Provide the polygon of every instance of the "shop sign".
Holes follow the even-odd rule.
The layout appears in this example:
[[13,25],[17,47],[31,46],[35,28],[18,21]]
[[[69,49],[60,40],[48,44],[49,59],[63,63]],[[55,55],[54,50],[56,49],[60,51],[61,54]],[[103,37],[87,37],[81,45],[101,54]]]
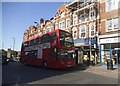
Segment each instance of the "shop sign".
[[78,40],[74,40],[74,44],[77,44],[84,43],[84,39],[76,39]]
[[87,45],[89,45],[89,38],[85,38],[84,43]]
[[116,38],[112,38],[100,39],[100,43],[102,44],[109,43],[119,43],[120,41],[120,37],[118,38],[117,36]]

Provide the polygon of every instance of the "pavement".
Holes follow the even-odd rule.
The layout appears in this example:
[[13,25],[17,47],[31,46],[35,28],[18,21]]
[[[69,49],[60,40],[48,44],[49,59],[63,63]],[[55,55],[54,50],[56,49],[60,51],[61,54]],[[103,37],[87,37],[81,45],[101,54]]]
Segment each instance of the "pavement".
[[101,66],[97,65],[99,66],[90,66],[86,68],[87,69],[83,71],[88,72],[89,72],[101,75],[114,78],[118,78],[118,72],[119,74],[118,70],[118,66],[113,66],[113,70],[109,70],[108,71],[107,66]]
[[[28,84],[62,84],[60,83],[67,84],[117,84],[118,82],[118,78],[109,77],[103,76],[106,75],[102,73],[100,76],[100,74],[92,73],[98,70],[96,69],[99,69],[99,73],[101,70],[105,71],[106,69],[104,69],[105,67],[103,69],[100,68],[103,66],[98,66],[88,67],[84,65],[83,68],[81,65],[77,67],[79,68],[62,69],[43,69],[39,67],[29,66],[21,64],[17,62],[11,62],[7,65],[4,65],[2,68],[2,85],[9,85],[13,86],[11,85]],[[108,72],[113,71],[117,70],[116,69],[114,70],[109,70],[109,71],[107,70]],[[86,69],[84,68],[85,66],[86,68]]]

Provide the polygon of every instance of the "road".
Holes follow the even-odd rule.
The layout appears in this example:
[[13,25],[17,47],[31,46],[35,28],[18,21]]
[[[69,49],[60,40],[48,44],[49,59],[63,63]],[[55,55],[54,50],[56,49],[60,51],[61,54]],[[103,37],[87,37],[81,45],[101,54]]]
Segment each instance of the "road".
[[118,82],[119,86],[120,86],[120,63],[118,66]]
[[116,78],[112,78],[108,77],[95,74],[94,73],[86,72],[85,71],[78,68],[72,69],[59,70],[53,69],[43,69],[39,67],[28,66],[21,64],[17,62],[11,62],[7,65],[4,65],[3,68],[3,79],[2,77],[3,81],[2,80],[3,85],[18,84],[62,84],[60,83],[65,84],[116,84],[118,83],[118,79]]

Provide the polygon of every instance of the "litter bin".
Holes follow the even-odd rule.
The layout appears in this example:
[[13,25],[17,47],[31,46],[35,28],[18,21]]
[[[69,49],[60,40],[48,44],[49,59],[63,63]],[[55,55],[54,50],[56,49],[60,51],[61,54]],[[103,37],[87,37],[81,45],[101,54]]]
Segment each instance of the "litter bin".
[[113,61],[111,60],[107,60],[107,70],[113,70]]

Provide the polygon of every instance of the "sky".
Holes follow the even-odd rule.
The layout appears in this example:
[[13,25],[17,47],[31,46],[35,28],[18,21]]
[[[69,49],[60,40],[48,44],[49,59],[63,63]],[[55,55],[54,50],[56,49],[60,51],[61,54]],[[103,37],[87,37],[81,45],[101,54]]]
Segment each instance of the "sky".
[[1,50],[2,40],[2,3],[0,1],[0,48]]
[[[39,22],[40,18],[44,18],[45,20],[49,19],[55,15],[57,11],[57,9],[64,3],[62,2],[2,2],[2,8],[1,10],[0,8],[0,13],[2,9],[2,20],[1,22],[0,20],[1,23],[2,22],[2,25],[1,24],[0,22],[0,27],[1,25],[2,27],[2,30],[1,28],[2,34],[2,41],[1,39],[0,37],[1,44],[0,42],[0,49],[2,48],[6,50],[9,48],[13,49],[13,45],[14,39],[11,38],[15,38],[15,46],[14,50],[19,51],[21,50],[21,46],[23,38],[24,31],[29,28],[30,25],[35,25],[34,23],[35,21]],[[1,7],[1,2],[0,5]],[[1,18],[1,13],[0,16]]]

